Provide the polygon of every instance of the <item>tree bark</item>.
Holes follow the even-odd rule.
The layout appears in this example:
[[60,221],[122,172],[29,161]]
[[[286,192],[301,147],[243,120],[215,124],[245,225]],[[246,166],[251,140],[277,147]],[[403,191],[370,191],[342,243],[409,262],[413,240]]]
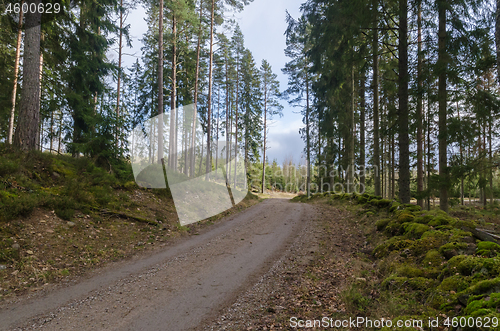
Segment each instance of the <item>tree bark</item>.
[[197,48],[196,64],[195,75],[194,98],[194,106],[192,128],[191,153],[190,164],[190,175],[193,179],[195,176],[195,158],[196,154],[195,153],[196,133],[197,111],[199,81],[200,58],[201,46],[202,26],[203,10],[203,1],[201,0],[200,3],[200,13],[199,11],[200,19],[200,25],[198,33]]
[[[14,137],[14,146],[21,150],[35,150],[37,147],[38,126],[40,113],[40,49],[41,27],[41,13],[37,11],[33,13],[30,12],[26,13],[26,27],[24,47],[23,76],[23,84],[20,103],[19,118]],[[40,4],[40,0],[30,0],[26,3],[30,6],[33,4],[37,6]]]
[[399,34],[399,197],[403,203],[409,203],[411,198],[410,187],[410,164],[409,141],[409,120],[408,97],[408,43],[407,39],[408,29],[408,5],[407,0],[399,0],[400,11]]
[[366,182],[366,168],[365,170],[366,164],[366,144],[365,129],[366,113],[365,109],[366,107],[365,90],[366,78],[365,73],[362,73],[360,84],[360,97],[361,95],[360,104],[360,165],[362,168],[360,179],[360,189],[364,190]]
[[[163,16],[164,0],[160,0],[159,13],[159,47],[158,70],[158,129],[158,151],[157,160],[158,164],[163,164],[163,112],[164,114],[163,107]],[[169,162],[172,157],[171,153],[169,156]],[[171,117],[171,122],[173,119]],[[172,144],[172,142],[169,143]]]
[[[118,62],[118,67],[117,90],[117,100],[116,113],[117,119],[119,118],[120,114],[120,107],[121,87],[122,65],[122,52],[123,30],[123,0],[120,0],[120,25],[119,30],[120,28],[119,39],[119,48],[118,53],[119,51]],[[119,127],[117,123],[116,130],[116,143],[118,147],[118,143]]]
[[[8,134],[8,144],[12,146],[12,142],[14,131],[15,111],[17,91],[19,68],[20,54],[22,35],[23,10],[19,10],[19,18],[17,39],[16,50],[16,54],[14,70],[14,75],[12,97],[12,106],[10,116]],[[23,0],[21,3],[21,9],[24,3]]]
[[500,0],[496,0],[496,17],[495,36],[496,44],[497,64],[497,78],[500,83]]
[[423,162],[423,114],[422,116],[423,108],[423,104],[422,89],[423,85],[422,80],[422,21],[421,6],[421,0],[418,0],[418,6],[417,23],[418,35],[417,40],[418,44],[417,65],[417,99],[416,112],[417,136],[417,194],[418,196],[417,203],[422,209],[424,206],[424,201],[421,197],[423,190],[423,179],[424,175]]
[[211,5],[211,15],[210,38],[210,43],[209,66],[209,82],[207,104],[207,147],[206,170],[206,176],[205,178],[208,182],[211,169],[211,113],[212,96],[213,70],[213,51],[214,27],[215,5],[215,0],[212,0]]
[[439,23],[438,34],[439,38],[438,45],[438,56],[439,84],[438,96],[439,104],[439,165],[440,187],[440,208],[447,213],[448,210],[448,184],[447,153],[447,93],[446,89],[447,85],[447,76],[446,41],[447,37],[446,26],[446,2],[443,0],[438,0],[438,9]]
[[350,84],[351,92],[350,90],[351,97],[350,104],[348,107],[348,134],[346,143],[347,165],[347,193],[354,193],[354,174],[355,168],[354,155],[354,147],[355,141],[354,136],[355,132],[354,127],[355,96],[354,70],[354,65],[352,65],[351,70]]
[[171,66],[172,72],[171,82],[172,80],[171,97],[171,106],[170,121],[169,144],[169,153],[170,155],[169,160],[170,160],[169,164],[171,168],[175,171],[177,170],[177,162],[178,164],[177,155],[177,113],[176,109],[177,93],[177,45],[176,41],[177,37],[177,20],[174,12],[172,15],[172,33],[173,37],[172,46],[172,62]]
[[308,75],[307,68],[305,68],[306,72],[306,78],[305,76],[306,82],[306,136],[307,144],[306,148],[307,152],[307,174],[306,187],[307,195],[309,198],[310,194],[310,185],[311,181],[310,172],[310,130],[309,117],[310,113],[309,90],[309,79]]
[[266,157],[266,149],[267,129],[267,91],[268,89],[267,82],[264,82],[264,129],[263,150],[263,161],[262,166],[263,164],[262,177],[262,186],[261,190],[263,194],[264,193],[265,183],[265,177]]
[[373,148],[374,152],[373,156],[374,162],[374,192],[376,196],[381,196],[381,185],[380,176],[382,175],[380,167],[380,154],[379,143],[380,139],[379,130],[380,123],[379,122],[379,79],[378,74],[379,68],[378,61],[379,63],[378,46],[378,1],[374,0],[373,2],[374,18],[374,26],[372,47],[373,49],[373,117],[374,135]]

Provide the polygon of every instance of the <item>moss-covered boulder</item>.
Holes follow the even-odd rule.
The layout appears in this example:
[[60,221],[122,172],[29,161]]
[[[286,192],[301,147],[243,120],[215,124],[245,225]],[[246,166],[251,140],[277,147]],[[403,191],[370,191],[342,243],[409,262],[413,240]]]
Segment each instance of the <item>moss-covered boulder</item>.
[[391,219],[379,219],[375,224],[377,231],[383,231],[386,227],[391,221]]
[[397,219],[400,223],[413,222],[415,218],[415,216],[410,213],[404,212],[403,212],[398,215]]
[[499,256],[500,254],[500,246],[496,243],[483,241],[478,243],[477,247],[476,254],[484,256],[491,257]]
[[407,288],[412,290],[419,291],[425,291],[435,286],[435,280],[430,279],[422,277],[411,277],[413,278],[405,277],[401,277],[393,275],[385,279],[382,283],[382,287],[388,290]]
[[408,238],[417,239],[421,238],[423,234],[429,230],[430,229],[428,225],[417,223],[411,222],[409,223],[405,223],[402,225],[404,229],[404,233]]
[[444,245],[439,248],[439,252],[448,260],[457,255],[462,254],[459,252],[463,252],[466,248],[467,249],[468,245],[467,243],[459,242],[451,242]]

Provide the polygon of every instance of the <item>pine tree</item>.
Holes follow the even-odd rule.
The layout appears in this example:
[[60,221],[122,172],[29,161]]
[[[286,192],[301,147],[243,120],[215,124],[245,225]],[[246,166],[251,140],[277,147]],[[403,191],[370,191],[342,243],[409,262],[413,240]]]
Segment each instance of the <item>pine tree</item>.
[[[40,110],[40,49],[41,27],[41,12],[36,11],[26,13],[26,29],[24,46],[23,75],[23,85],[21,93],[21,97],[18,124],[15,131],[14,140],[14,146],[19,149],[24,150],[33,150],[37,148],[38,130]],[[40,0],[30,0],[26,3],[30,6],[33,4],[37,6],[40,4]]]
[[279,84],[276,74],[272,72],[271,65],[265,60],[263,60],[260,70],[262,89],[263,93],[264,115],[264,126],[263,149],[262,177],[261,192],[264,193],[265,183],[266,161],[267,125],[268,114],[271,120],[273,115],[277,115],[282,116],[282,112],[283,106],[279,103],[278,98],[280,97]]

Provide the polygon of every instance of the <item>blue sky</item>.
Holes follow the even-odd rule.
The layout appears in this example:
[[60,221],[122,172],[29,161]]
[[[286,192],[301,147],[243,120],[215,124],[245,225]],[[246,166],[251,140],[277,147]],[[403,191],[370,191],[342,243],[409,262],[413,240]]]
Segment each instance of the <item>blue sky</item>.
[[[304,0],[254,0],[250,5],[246,6],[244,10],[235,17],[239,24],[245,37],[245,46],[251,50],[259,67],[263,59],[267,60],[279,78],[281,91],[287,88],[287,76],[283,75],[281,71],[288,59],[284,56],[284,50],[286,46],[284,33],[286,29],[286,9],[294,17],[298,17],[300,13],[299,8]],[[269,160],[277,159],[280,164],[287,158],[292,157],[295,164],[300,161],[304,148],[304,143],[299,134],[299,129],[303,127],[301,115],[294,113],[299,110],[288,106],[287,101],[282,101],[284,109],[282,118],[276,117],[270,124],[268,139],[269,148],[267,152]],[[140,40],[148,25],[144,22],[145,12],[143,8],[139,7],[128,16],[127,23],[131,24],[130,34],[133,40],[133,49],[125,49],[124,65],[129,66],[134,62],[136,57],[140,57],[142,44]],[[115,53],[111,56],[117,57]]]

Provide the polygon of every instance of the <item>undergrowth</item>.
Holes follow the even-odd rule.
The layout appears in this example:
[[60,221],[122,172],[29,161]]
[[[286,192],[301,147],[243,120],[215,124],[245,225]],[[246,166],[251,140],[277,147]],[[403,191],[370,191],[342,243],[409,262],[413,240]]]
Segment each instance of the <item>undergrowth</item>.
[[[495,230],[495,223],[469,218],[474,215],[480,215],[478,209],[472,208],[464,215],[464,208],[459,209],[461,218],[453,217],[440,210],[423,211],[419,206],[401,203],[366,194],[339,194],[321,193],[310,196],[301,195],[292,200],[299,202],[317,202],[325,203],[349,210],[370,221],[363,222],[372,250],[367,256],[372,262],[367,263],[359,276],[366,278],[366,282],[353,282],[344,293],[343,297],[350,313],[356,316],[371,316],[375,318],[387,318],[393,321],[419,320],[423,321],[423,329],[430,330],[429,319],[439,318],[440,330],[500,330],[500,246],[495,240],[485,241],[479,239],[477,228]],[[489,327],[479,326],[477,321],[499,321],[499,323],[490,322]],[[460,326],[460,318],[464,321],[475,321],[471,323]],[[487,213],[493,214],[497,211],[492,207]],[[396,328],[385,327],[380,330],[391,330]],[[416,330],[412,327],[407,330]]]

